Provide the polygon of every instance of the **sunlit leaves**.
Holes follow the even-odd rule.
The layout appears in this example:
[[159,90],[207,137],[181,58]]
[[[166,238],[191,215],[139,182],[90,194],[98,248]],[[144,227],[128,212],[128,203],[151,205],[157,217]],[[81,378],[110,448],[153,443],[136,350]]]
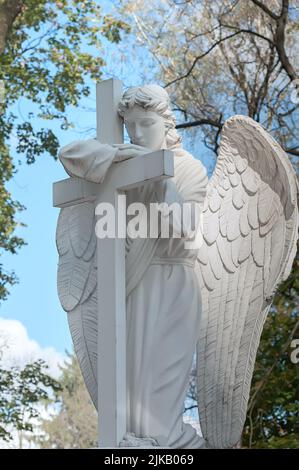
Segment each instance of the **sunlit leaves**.
[[41,359],[23,366],[23,368],[15,367],[6,368],[0,364],[0,439],[7,441],[13,439],[13,431],[33,431],[33,426],[32,419],[40,416],[40,408],[36,405],[55,400],[55,395],[61,388],[60,383],[51,377],[47,372],[48,367]]
[[[7,250],[14,253],[24,242],[13,234],[17,224],[16,215],[21,206],[15,202],[5,188],[5,184],[11,177],[14,171],[9,145],[11,137],[17,140],[15,149],[20,158],[28,163],[33,163],[37,157],[46,154],[56,157],[59,145],[58,139],[53,130],[46,127],[50,121],[58,122],[61,129],[67,129],[72,126],[67,114],[67,106],[78,106],[82,97],[87,97],[90,93],[87,79],[100,80],[104,63],[101,50],[103,38],[116,42],[120,41],[122,32],[126,32],[129,28],[124,22],[109,15],[103,15],[100,4],[95,0],[24,0],[21,12],[16,18],[6,39],[4,54],[0,55],[0,78],[5,88],[5,101],[1,103],[0,126],[0,251]],[[20,116],[13,115],[10,110],[12,106],[24,98],[38,107],[39,111]],[[13,275],[5,274],[0,264],[0,300],[7,296],[6,286],[16,281]]]

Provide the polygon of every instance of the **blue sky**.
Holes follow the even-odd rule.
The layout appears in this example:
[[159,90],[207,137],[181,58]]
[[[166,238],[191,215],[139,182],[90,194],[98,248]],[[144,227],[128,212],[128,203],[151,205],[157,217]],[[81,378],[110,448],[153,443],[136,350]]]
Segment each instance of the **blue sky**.
[[[61,307],[57,296],[56,285],[57,254],[55,243],[55,236],[56,224],[59,210],[52,207],[52,186],[53,182],[67,177],[60,163],[54,160],[48,155],[44,154],[37,159],[35,163],[29,166],[24,163],[18,168],[18,172],[7,185],[14,199],[20,201],[27,209],[18,215],[18,219],[28,226],[17,229],[17,235],[22,236],[27,243],[16,255],[5,254],[0,258],[6,270],[14,270],[19,279],[19,283],[10,288],[10,295],[7,300],[0,305],[0,318],[19,320],[27,330],[29,338],[36,340],[43,347],[53,347],[60,352],[71,350],[72,346],[65,313]],[[95,108],[95,83],[89,82],[91,89],[91,95],[87,98],[83,98],[78,108],[68,107],[68,116],[75,126],[73,130],[61,131],[56,123],[50,124],[59,138],[61,146],[77,139],[82,139],[94,136],[96,123]],[[126,61],[123,51],[124,45],[112,45],[107,41],[103,40],[104,49],[103,53],[107,64],[104,73],[103,79],[114,76],[116,67],[118,78],[122,78],[127,86],[141,81],[134,65]],[[25,117],[29,111],[37,111],[32,104],[21,98],[13,110],[20,118]],[[110,2],[105,2],[105,12],[110,11],[111,7]],[[16,143],[13,137],[11,141],[12,153]],[[82,48],[90,53],[90,47]],[[127,38],[130,44],[133,39]],[[19,155],[16,160],[21,159]],[[95,54],[99,53],[94,49]]]
[[[55,236],[56,224],[59,210],[52,207],[52,183],[67,176],[59,162],[55,161],[48,155],[44,154],[32,165],[22,164],[8,186],[14,198],[24,204],[27,210],[19,214],[18,218],[28,226],[20,229],[16,233],[25,239],[27,243],[15,256],[6,254],[0,259],[7,270],[15,270],[20,282],[11,288],[9,299],[0,305],[0,317],[19,321],[27,328],[28,336],[38,342],[42,348],[51,347],[63,353],[66,349],[70,351],[72,347],[66,316],[59,303],[56,288],[57,253],[55,243]],[[140,48],[137,54],[130,54],[129,50],[134,41],[133,37],[126,37],[126,42],[119,45],[111,45],[108,41],[104,41],[105,50],[104,55],[107,65],[104,71],[103,79],[115,76],[123,80],[125,86],[142,84],[142,75],[146,73],[148,82],[152,82],[155,70],[152,62],[144,50]],[[90,97],[83,99],[77,108],[69,107],[68,116],[75,125],[73,130],[61,131],[57,125],[51,124],[59,138],[61,146],[77,139],[84,139],[95,135],[95,83],[90,83],[92,92]],[[14,110],[20,116],[25,116],[30,111],[34,111],[34,107],[25,100],[20,100]],[[17,144],[13,137],[11,142],[12,148]],[[110,10],[110,3],[106,2],[106,11]]]
[[52,182],[64,178],[64,172],[60,165],[47,156],[43,156],[32,166],[23,165],[8,186],[15,199],[21,201],[28,209],[19,215],[19,219],[27,224],[27,228],[20,230],[28,245],[22,248],[16,256],[3,256],[4,266],[9,269],[14,269],[19,279],[19,283],[12,288],[8,300],[2,304],[0,311],[1,317],[17,319],[26,326],[29,336],[35,339],[43,346],[52,346],[62,352],[65,348],[70,349],[71,344],[66,321],[66,317],[59,304],[56,291],[56,273],[57,259],[55,243],[55,227],[58,210],[52,207],[51,200]]

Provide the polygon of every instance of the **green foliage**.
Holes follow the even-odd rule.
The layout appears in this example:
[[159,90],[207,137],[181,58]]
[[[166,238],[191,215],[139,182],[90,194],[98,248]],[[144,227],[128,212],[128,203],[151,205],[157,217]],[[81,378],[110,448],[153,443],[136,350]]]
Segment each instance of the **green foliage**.
[[292,350],[290,346],[293,338],[299,338],[299,314],[298,310],[299,300],[299,258],[298,253],[289,279],[280,287],[265,325],[259,350],[253,379],[246,423],[243,435],[243,445],[247,447],[266,448],[299,448],[299,364],[293,364],[290,358]]
[[[0,24],[6,9],[13,8],[14,4],[21,3],[22,7],[16,16],[6,37],[4,53],[0,57],[0,85],[4,86],[4,98],[0,104],[0,254],[5,250],[13,253],[25,243],[13,234],[17,225],[17,213],[23,207],[11,197],[5,186],[16,170],[12,162],[12,157],[9,145],[12,136],[17,137],[16,152],[28,163],[33,163],[38,156],[47,153],[56,158],[59,145],[58,138],[49,126],[50,121],[58,122],[62,130],[68,129],[72,125],[68,119],[66,110],[69,105],[77,106],[81,98],[90,94],[88,79],[96,80],[100,79],[104,62],[99,52],[104,38],[116,43],[120,41],[122,31],[128,31],[128,27],[124,22],[109,15],[103,15],[100,3],[94,0],[12,0],[8,3],[0,0]],[[0,300],[5,299],[8,292],[6,287],[16,281],[14,274],[5,272],[0,263]],[[34,112],[29,113],[20,120],[12,111],[12,107],[21,99],[28,99]]]
[[86,389],[79,367],[78,363],[74,355],[70,355],[69,360],[62,369],[61,384],[61,388],[56,395],[58,403],[58,412],[53,415],[52,419],[43,420],[41,427],[41,436],[36,438],[35,442],[42,448],[91,448],[97,446],[97,414]]
[[53,400],[53,392],[57,393],[60,389],[60,384],[46,373],[47,366],[41,359],[32,363],[29,363],[22,369],[15,367],[10,368],[0,367],[0,439],[7,441],[11,440],[13,430],[33,432],[32,418],[39,418],[39,408],[36,406],[44,402]]
[[[3,250],[12,253],[16,253],[16,250],[24,244],[24,241],[18,237],[14,235],[14,231],[17,225],[16,212],[23,210],[23,206],[18,202],[13,200],[12,196],[6,188],[5,184],[12,176],[15,170],[7,148],[4,143],[5,133],[6,127],[3,126],[4,130],[1,136],[1,126],[0,129],[0,153],[1,157],[0,162],[0,255]],[[16,279],[14,273],[7,273],[0,262],[0,299],[4,300],[7,296],[7,285],[11,285],[15,283]],[[0,117],[0,125],[1,123],[1,115]]]
[[120,42],[121,38],[120,32],[123,30],[127,33],[131,32],[130,31],[130,27],[124,22],[120,20],[117,20],[110,15],[106,15],[104,18],[103,23],[103,33],[106,37],[106,38],[112,42],[116,42],[116,43]]

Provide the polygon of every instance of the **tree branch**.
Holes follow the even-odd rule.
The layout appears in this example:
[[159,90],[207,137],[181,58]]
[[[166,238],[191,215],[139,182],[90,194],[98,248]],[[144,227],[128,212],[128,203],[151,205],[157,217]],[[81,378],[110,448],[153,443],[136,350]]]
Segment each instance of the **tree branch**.
[[[274,35],[273,40],[265,36],[254,31],[249,30],[245,29],[238,29],[238,31],[245,33],[254,35],[264,40],[269,42],[270,45],[274,45],[284,70],[285,70],[291,81],[296,80],[298,77],[295,70],[293,66],[290,62],[285,49],[285,33],[288,16],[289,4],[289,0],[283,0],[281,13],[279,16],[274,13],[267,7],[264,4],[257,0],[250,0],[259,7],[276,21],[276,29]],[[222,26],[231,29],[236,29],[236,27],[228,25],[222,24]]]
[[279,113],[279,116],[282,117],[286,117],[288,116],[298,109],[299,105],[298,103],[297,105],[296,105],[287,111],[283,113]]
[[266,41],[270,44],[273,45],[273,41],[269,38],[255,31],[248,29],[243,28],[239,28],[235,26],[225,24],[221,23],[222,27],[230,29],[237,30],[241,33],[250,34]]
[[239,35],[242,31],[238,31],[224,38],[221,38],[215,43],[205,52],[199,56],[196,57],[187,73],[171,81],[164,86],[164,88],[166,88],[171,85],[179,81],[188,77],[192,72],[197,62],[206,56],[216,47],[223,42],[235,36]]
[[187,411],[189,411],[193,409],[197,408],[197,405],[194,405],[190,406],[186,408],[184,408],[184,413]]
[[273,19],[276,20],[280,19],[278,18],[280,17],[273,12],[264,4],[258,0],[250,0],[261,9],[268,15]]
[[290,154],[294,156],[299,156],[299,147],[296,147],[292,148],[287,148],[286,147],[285,152]]
[[176,129],[188,128],[193,127],[204,125],[210,125],[217,128],[221,130],[222,126],[221,122],[210,119],[202,118],[204,119],[201,119],[190,122],[183,123],[176,125]]
[[214,152],[217,156],[218,153],[219,145],[218,140],[219,136],[220,136],[223,125],[223,123],[222,125],[221,123],[222,119],[222,113],[219,119],[219,124],[221,124],[221,125],[222,126],[218,128],[218,129],[215,135],[215,137],[214,142],[215,140]]
[[277,26],[275,34],[275,44],[278,55],[282,65],[287,74],[292,81],[297,79],[298,77],[294,68],[290,62],[285,49],[285,33],[288,16],[289,0],[283,0],[282,12],[280,16],[277,20]]

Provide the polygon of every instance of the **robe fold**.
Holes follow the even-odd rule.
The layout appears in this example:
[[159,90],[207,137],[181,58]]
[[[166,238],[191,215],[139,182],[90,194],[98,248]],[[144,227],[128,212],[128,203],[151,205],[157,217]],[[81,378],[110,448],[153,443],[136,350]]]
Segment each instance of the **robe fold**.
[[[201,309],[201,301],[198,283],[194,269],[198,249],[185,249],[185,242],[190,233],[185,233],[182,238],[131,238],[127,235],[126,244],[126,287],[127,343],[127,432],[133,432],[138,437],[152,437],[161,445],[176,448],[202,448],[203,441],[192,426],[183,422],[183,411],[196,344],[198,340]],[[174,150],[174,177],[158,182],[147,183],[142,187],[127,191],[127,204],[134,202],[143,202],[149,211],[149,204],[155,202],[178,203],[181,207],[184,202],[203,204],[208,180],[206,171],[201,162],[180,147]],[[77,141],[63,148],[60,152],[59,157],[68,174],[99,183],[103,180],[115,157],[117,149],[94,139],[83,142]],[[173,228],[178,221],[173,217],[172,222]]]

